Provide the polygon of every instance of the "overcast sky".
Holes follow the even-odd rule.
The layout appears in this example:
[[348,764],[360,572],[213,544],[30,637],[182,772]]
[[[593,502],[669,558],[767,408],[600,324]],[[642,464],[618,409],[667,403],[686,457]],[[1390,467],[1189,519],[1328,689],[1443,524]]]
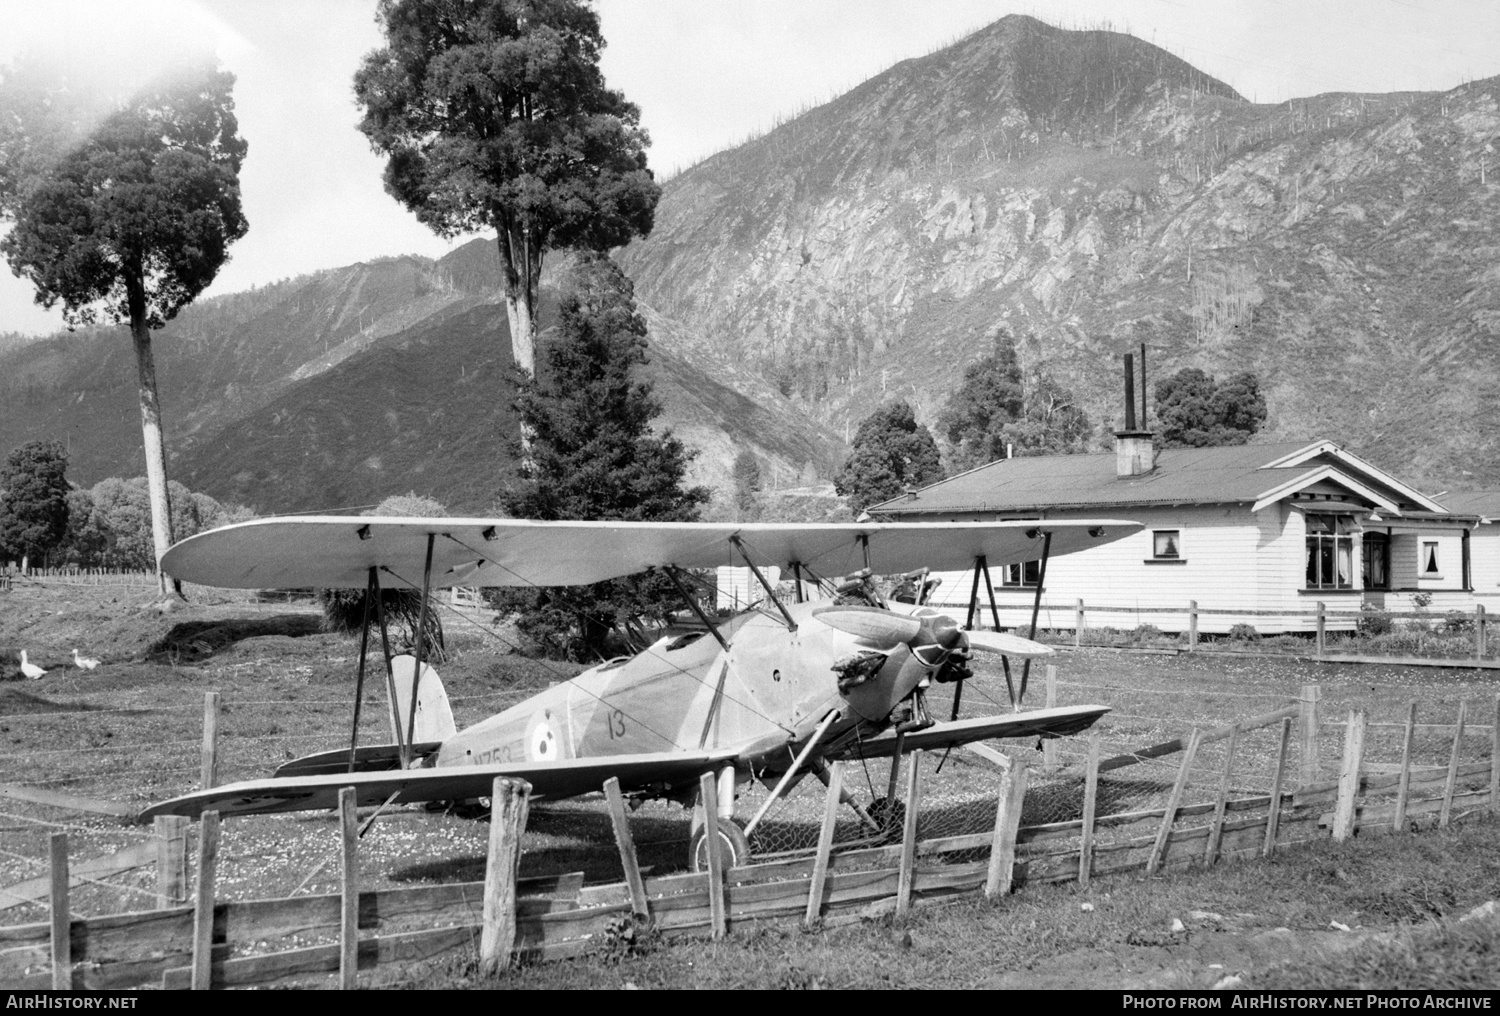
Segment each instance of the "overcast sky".
[[[602,61],[607,81],[638,105],[653,142],[649,158],[658,175],[668,175],[773,124],[778,115],[825,101],[905,58],[921,56],[1010,13],[1028,14],[1067,28],[1112,27],[1164,47],[1255,101],[1274,102],[1331,91],[1447,90],[1467,80],[1500,74],[1500,2],[1491,0],[1029,0],[597,0],[607,47]],[[362,56],[381,43],[368,0],[0,0],[0,63],[23,51],[42,51],[115,81],[144,72],[184,45],[210,48],[237,77],[235,96],[242,133],[251,146],[240,177],[249,229],[208,294],[230,292],[312,271],[405,252],[439,257],[453,246],[431,234],[381,189],[382,163],[357,131],[351,79]],[[30,285],[9,274],[0,271],[0,331],[47,332],[61,326],[61,314],[34,307]]]

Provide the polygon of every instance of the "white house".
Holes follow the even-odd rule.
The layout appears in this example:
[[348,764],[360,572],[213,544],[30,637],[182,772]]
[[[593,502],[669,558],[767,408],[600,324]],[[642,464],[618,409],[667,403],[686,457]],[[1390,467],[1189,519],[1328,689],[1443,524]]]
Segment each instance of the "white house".
[[[1106,518],[1140,521],[1145,529],[1129,538],[1049,562],[1041,592],[1040,627],[1074,628],[1081,599],[1087,627],[1153,625],[1169,632],[1186,628],[1188,604],[1197,602],[1200,632],[1224,632],[1237,623],[1250,624],[1263,633],[1312,629],[1319,603],[1328,611],[1357,611],[1363,603],[1398,611],[1420,604],[1432,612],[1500,608],[1500,524],[1500,495],[1482,495],[1494,501],[1441,503],[1329,441],[1154,450],[1150,434],[1130,431],[1118,435],[1116,454],[1037,456],[997,461],[869,508],[871,518],[885,521]],[[1006,627],[1027,622],[1037,593],[1038,563],[992,567],[996,605]],[[946,576],[935,601],[958,609],[966,606],[972,585],[968,576]],[[1352,618],[1329,621],[1329,629],[1352,627]]]

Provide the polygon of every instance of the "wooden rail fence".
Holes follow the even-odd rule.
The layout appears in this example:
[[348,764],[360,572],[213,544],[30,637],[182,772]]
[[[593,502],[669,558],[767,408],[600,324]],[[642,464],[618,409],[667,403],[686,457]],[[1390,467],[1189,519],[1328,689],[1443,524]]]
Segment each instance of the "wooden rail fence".
[[[975,892],[1001,899],[1018,883],[1090,880],[1124,872],[1162,872],[1272,854],[1292,843],[1450,823],[1478,809],[1500,812],[1500,694],[1489,705],[1489,759],[1465,761],[1466,704],[1450,724],[1417,724],[1415,703],[1408,711],[1402,765],[1394,772],[1374,772],[1363,764],[1365,717],[1352,711],[1342,723],[1342,758],[1337,779],[1318,779],[1319,694],[1309,685],[1294,706],[1104,759],[1095,733],[1083,768],[1064,771],[1081,782],[1082,818],[1040,825],[1019,825],[1029,774],[1028,766],[980,744],[975,752],[1001,769],[992,831],[924,839],[915,836],[921,800],[918,758],[909,764],[900,841],[834,849],[832,830],[845,773],[833,764],[818,845],[809,856],[788,857],[727,869],[649,877],[639,869],[624,800],[615,780],[603,786],[623,867],[622,881],[585,887],[582,874],[518,879],[516,872],[529,788],[514,781],[496,780],[486,881],[377,891],[358,889],[357,830],[352,794],[341,799],[343,876],[340,894],[245,901],[215,900],[213,874],[219,841],[212,812],[200,824],[194,893],[186,899],[181,819],[159,822],[160,906],[152,911],[73,919],[68,910],[69,871],[66,833],[54,835],[47,888],[54,918],[44,923],[0,928],[0,985],[11,989],[252,986],[322,978],[350,988],[371,968],[458,952],[478,957],[482,968],[496,972],[517,959],[540,960],[585,955],[638,922],[665,934],[725,934],[760,921],[829,925],[882,913],[903,913],[916,902]],[[1099,775],[1176,753],[1183,755],[1171,794],[1161,808],[1097,815]],[[1259,729],[1277,737],[1268,794],[1233,797],[1239,744]],[[1210,800],[1185,801],[1188,774],[1201,747],[1227,741],[1216,791]],[[1454,731],[1447,765],[1414,765],[1410,746],[1417,726]],[[1300,737],[1306,780],[1287,790],[1289,748]],[[277,947],[293,936],[325,940],[320,944]]]

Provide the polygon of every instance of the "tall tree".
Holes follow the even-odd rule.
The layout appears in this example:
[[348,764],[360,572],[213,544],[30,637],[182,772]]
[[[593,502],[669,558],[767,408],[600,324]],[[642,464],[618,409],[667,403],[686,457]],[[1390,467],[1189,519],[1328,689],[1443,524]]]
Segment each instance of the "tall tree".
[[66,476],[67,455],[61,443],[54,441],[36,441],[18,447],[9,454],[0,475],[0,550],[34,559],[43,555],[62,542],[68,529],[69,491]]
[[377,16],[388,45],[367,55],[355,78],[356,99],[365,113],[359,126],[377,151],[386,154],[385,188],[437,233],[446,237],[490,227],[498,233],[502,280],[515,362],[528,374],[535,373],[535,313],[543,258],[548,249],[571,248],[604,251],[650,231],[660,191],[646,165],[647,134],[639,128],[639,109],[606,85],[597,62],[604,44],[597,14],[578,0],[381,0]]
[[937,422],[939,431],[952,447],[952,466],[964,470],[1005,456],[1006,429],[1024,416],[1025,410],[1022,374],[1013,343],[1007,339],[997,340],[995,353],[969,364],[960,385],[951,395]]
[[60,301],[69,326],[104,319],[128,324],[135,351],[155,557],[158,563],[172,542],[171,512],[151,335],[208,286],[228,257],[228,247],[248,229],[241,209],[238,173],[248,145],[239,137],[232,97],[233,76],[207,65],[161,78],[122,104],[82,141],[35,178],[23,183],[13,204],[14,226],[0,245],[14,272],[34,283],[38,303],[50,308]]
[[[500,497],[503,507],[514,516],[542,520],[692,521],[710,497],[707,488],[683,486],[691,454],[677,437],[651,429],[662,408],[638,373],[647,361],[646,325],[635,309],[631,282],[606,255],[584,254],[573,271],[570,288],[560,303],[558,326],[542,344],[535,378],[522,384],[516,406],[533,435],[530,458],[522,462],[520,480]],[[525,630],[549,648],[581,660],[602,656],[610,629],[632,634],[639,616],[662,620],[674,599],[662,579],[632,577],[556,594],[546,590],[510,595],[504,603],[523,611]]]
[[1001,438],[1008,445],[1013,446],[1017,455],[1071,454],[1087,451],[1093,428],[1071,390],[1063,386],[1046,370],[1037,370],[1028,381],[1022,417],[1002,430]]
[[1196,447],[1245,444],[1267,419],[1267,406],[1256,377],[1249,373],[1234,374],[1219,384],[1207,373],[1197,368],[1184,368],[1157,383],[1155,409],[1162,428],[1163,445],[1167,447]]
[[906,489],[924,486],[943,478],[941,459],[936,443],[927,427],[918,424],[911,406],[903,400],[884,405],[860,423],[854,439],[852,451],[834,482],[836,492],[849,497],[856,517],[871,505],[898,496]]
[[737,521],[753,522],[758,520],[761,509],[760,492],[762,488],[762,475],[756,456],[748,449],[741,449],[737,454],[732,467],[733,495]]
[[1024,379],[1012,336],[1004,332],[996,339],[996,352],[967,366],[961,386],[953,392],[938,419],[939,432],[950,445],[949,465],[953,470],[965,470],[1005,457],[1012,450],[1021,456],[1086,451],[1092,428],[1072,392],[1060,384],[1049,372],[1038,366]]

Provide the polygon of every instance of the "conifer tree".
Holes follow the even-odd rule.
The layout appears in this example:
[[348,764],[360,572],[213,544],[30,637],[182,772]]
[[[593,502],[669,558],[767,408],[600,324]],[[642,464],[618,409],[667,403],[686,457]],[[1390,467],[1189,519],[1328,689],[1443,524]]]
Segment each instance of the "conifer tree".
[[[705,487],[683,487],[690,453],[675,435],[654,433],[652,424],[662,408],[638,373],[647,361],[646,325],[635,309],[631,282],[605,254],[582,254],[573,270],[570,288],[561,301],[557,328],[540,345],[535,379],[522,382],[516,406],[532,436],[530,457],[522,462],[520,479],[500,497],[504,509],[515,517],[546,520],[693,521],[710,495]],[[664,578],[632,577],[578,589],[509,594],[501,600],[523,614],[523,629],[550,651],[585,660],[605,656],[611,630],[636,643],[645,636],[640,619],[659,622],[679,603]]]
[[502,284],[515,362],[527,374],[534,372],[535,314],[544,255],[550,250],[570,248],[604,251],[650,231],[660,190],[646,166],[647,135],[639,126],[639,109],[605,84],[598,62],[604,45],[597,13],[578,0],[380,0],[377,17],[388,44],[366,56],[353,84],[364,115],[358,127],[387,157],[385,188],[439,235],[451,236],[488,227],[497,230]]
[[99,319],[128,324],[135,352],[155,559],[157,563],[173,541],[164,443],[151,336],[211,283],[228,256],[228,247],[246,233],[237,176],[248,147],[239,136],[232,95],[233,75],[208,65],[166,75],[130,98],[80,141],[44,169],[36,163],[27,179],[5,181],[1,208],[15,223],[0,245],[14,272],[33,282],[39,303],[48,308],[61,301],[69,327]]

